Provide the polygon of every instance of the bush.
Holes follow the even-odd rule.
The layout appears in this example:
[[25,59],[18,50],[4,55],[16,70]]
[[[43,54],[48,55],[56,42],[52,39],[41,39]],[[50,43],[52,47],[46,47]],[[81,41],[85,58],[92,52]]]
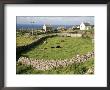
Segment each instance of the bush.
[[18,63],[17,62],[16,71],[17,75],[18,74],[31,73],[32,69],[33,71],[32,66],[22,65],[24,64]]

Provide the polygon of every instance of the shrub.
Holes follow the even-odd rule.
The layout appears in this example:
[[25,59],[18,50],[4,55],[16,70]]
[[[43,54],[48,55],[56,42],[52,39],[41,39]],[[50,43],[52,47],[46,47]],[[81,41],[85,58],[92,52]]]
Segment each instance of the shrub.
[[33,70],[31,66],[24,65],[19,62],[16,67],[16,72],[17,74],[21,74],[28,73],[30,71],[31,72]]

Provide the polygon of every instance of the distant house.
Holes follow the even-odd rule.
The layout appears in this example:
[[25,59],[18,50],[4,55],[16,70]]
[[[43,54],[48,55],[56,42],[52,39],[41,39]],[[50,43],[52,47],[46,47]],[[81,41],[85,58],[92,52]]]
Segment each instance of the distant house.
[[80,30],[90,30],[92,27],[93,26],[89,24],[91,23],[86,23],[82,22],[80,25]]
[[80,28],[80,26],[79,25],[75,25],[71,28],[74,30],[79,30]]
[[45,25],[44,23],[43,28],[44,31],[45,29],[45,32],[52,30],[52,26],[50,25]]
[[57,30],[65,30],[65,27],[64,26],[61,26],[57,27]]

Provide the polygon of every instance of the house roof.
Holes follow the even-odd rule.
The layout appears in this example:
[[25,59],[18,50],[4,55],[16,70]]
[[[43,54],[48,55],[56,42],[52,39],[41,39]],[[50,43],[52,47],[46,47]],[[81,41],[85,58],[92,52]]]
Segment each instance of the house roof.
[[90,23],[84,23],[85,26],[91,26]]

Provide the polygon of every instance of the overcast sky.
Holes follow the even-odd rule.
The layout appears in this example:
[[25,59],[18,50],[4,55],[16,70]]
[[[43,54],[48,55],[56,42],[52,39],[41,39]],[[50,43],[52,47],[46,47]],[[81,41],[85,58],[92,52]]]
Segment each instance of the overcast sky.
[[60,25],[73,25],[78,24],[78,25],[82,22],[88,22],[92,24],[94,24],[94,16],[56,16],[58,17],[54,16],[17,16],[16,19],[17,24],[32,24],[33,21],[35,25],[36,24],[45,24]]

